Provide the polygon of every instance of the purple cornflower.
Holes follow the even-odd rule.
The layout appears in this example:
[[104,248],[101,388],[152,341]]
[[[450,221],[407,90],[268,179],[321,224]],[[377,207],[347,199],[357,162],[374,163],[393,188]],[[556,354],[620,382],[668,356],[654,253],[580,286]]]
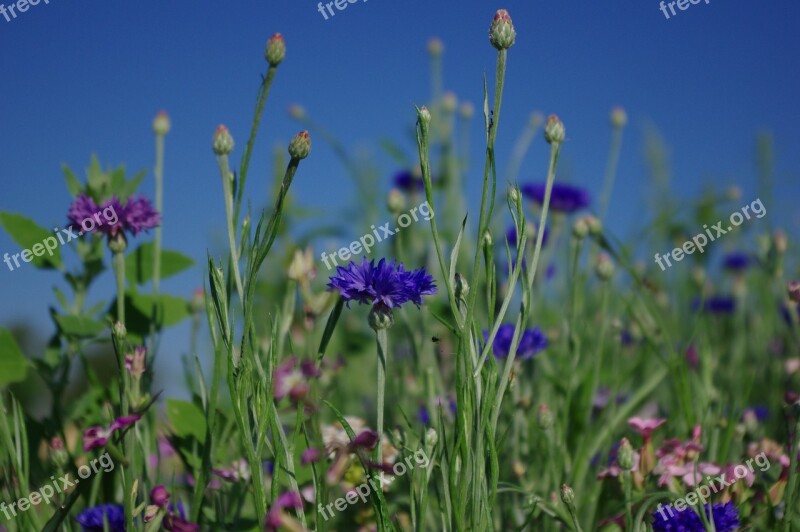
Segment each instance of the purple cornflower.
[[84,532],[102,532],[105,530],[103,522],[108,521],[108,530],[112,532],[124,532],[125,528],[125,520],[124,509],[121,505],[115,504],[102,504],[97,506],[84,509],[75,519],[81,526]]
[[[517,358],[524,360],[530,359],[548,346],[548,341],[545,335],[537,326],[532,329],[526,329],[522,334],[517,350]],[[494,340],[492,348],[495,357],[502,360],[508,356],[513,338],[515,326],[512,324],[503,324],[499,328]],[[489,331],[484,331],[484,341],[488,341],[489,335]]]
[[[653,530],[657,532],[703,532],[705,528],[700,516],[691,508],[685,508],[680,512],[671,505],[664,506],[659,503],[659,509],[652,514],[653,520]],[[711,505],[711,517],[713,517],[714,527],[717,532],[729,532],[735,530],[739,527],[739,520],[738,511],[732,501],[724,504],[720,503]],[[709,512],[709,504],[705,504],[703,510],[708,516]]]
[[735,273],[740,273],[744,271],[753,263],[753,259],[748,254],[741,252],[733,252],[726,255],[723,261],[723,267],[726,269]]
[[[726,296],[712,296],[705,299],[703,303],[702,310],[709,313],[716,314],[730,314],[735,311],[736,303],[734,298]],[[700,308],[700,297],[698,297],[693,300],[692,308],[696,310]]]
[[[115,197],[105,199],[99,207],[92,198],[84,194],[80,194],[70,206],[67,215],[73,229],[81,229],[85,232],[91,232],[98,231],[110,237],[114,237],[121,233],[127,232],[135,236],[144,231],[157,227],[161,221],[161,216],[152,206],[149,200],[143,197],[128,199],[124,204]],[[91,222],[89,226],[86,221]]]
[[[569,214],[589,206],[591,201],[588,192],[581,188],[572,185],[555,183],[552,187],[550,202],[550,207],[552,210]],[[525,184],[521,188],[522,194],[529,199],[537,204],[542,205],[544,201],[546,187],[544,183]]]
[[303,507],[303,499],[299,493],[291,491],[287,491],[280,495],[275,501],[271,508],[267,517],[266,528],[267,531],[276,531],[282,527],[285,527],[292,530],[300,530],[299,524],[283,510],[286,509],[298,509]]
[[422,296],[435,294],[437,290],[435,283],[431,275],[427,274],[424,268],[413,271],[406,271],[403,264],[393,262],[388,263],[383,258],[376,266],[374,260],[369,263],[364,256],[360,266],[351,261],[347,267],[337,266],[337,275],[331,277],[328,285],[329,289],[338,289],[346,301],[348,306],[353,301],[363,304],[368,304],[385,309],[390,309],[401,306],[410,301],[419,307],[422,303]]

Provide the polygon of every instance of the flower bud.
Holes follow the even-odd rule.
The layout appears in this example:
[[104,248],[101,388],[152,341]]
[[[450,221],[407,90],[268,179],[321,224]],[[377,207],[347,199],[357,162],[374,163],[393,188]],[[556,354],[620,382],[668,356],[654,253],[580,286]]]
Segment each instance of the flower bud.
[[459,111],[461,118],[465,119],[469,119],[473,116],[474,112],[474,107],[472,103],[468,102],[465,102],[461,104]]
[[158,485],[151,490],[150,494],[151,502],[155,505],[160,507],[164,507],[169,504],[170,499],[170,495],[166,488],[162,485]]
[[516,186],[510,186],[508,190],[508,196],[511,203],[515,205],[518,205],[520,200],[520,196],[518,191],[517,190]]
[[301,283],[308,283],[316,277],[316,270],[314,266],[314,261],[311,248],[309,247],[304,251],[296,249],[289,267],[287,276],[291,279]]
[[511,47],[515,41],[516,33],[510,16],[507,10],[501,9],[496,12],[489,31],[489,39],[491,44],[498,50],[505,50]]
[[431,426],[426,432],[424,438],[425,446],[429,448],[434,448],[438,441],[438,434],[436,430]]
[[171,127],[171,123],[168,114],[164,110],[158,112],[153,122],[153,130],[155,134],[160,136],[164,136],[170,131]]
[[453,92],[449,91],[443,95],[442,100],[442,110],[446,113],[451,113],[455,112],[457,105],[457,97]]
[[298,104],[293,104],[288,107],[288,112],[291,118],[298,120],[303,119],[306,115],[305,108]]
[[396,215],[400,213],[405,210],[406,206],[406,202],[404,194],[399,190],[394,188],[390,190],[387,200],[387,205],[389,212]]
[[626,437],[621,439],[617,455],[617,460],[619,467],[626,471],[630,471],[633,467],[634,463],[634,451],[628,439]]
[[108,246],[110,250],[114,253],[124,253],[127,248],[127,240],[123,232],[120,232],[113,236],[109,236],[108,242]]
[[565,129],[564,125],[558,116],[553,114],[548,117],[544,129],[544,139],[550,144],[554,143],[559,144],[563,142],[565,138]]
[[601,280],[606,281],[610,280],[613,276],[615,269],[613,264],[607,254],[600,254],[597,261],[596,268],[596,274]]
[[591,215],[586,215],[584,218],[587,224],[590,235],[596,237],[602,235],[602,224],[599,219]]
[[776,251],[780,254],[784,254],[786,252],[788,245],[786,234],[781,230],[779,229],[775,231],[773,237],[774,247]]
[[285,57],[286,49],[285,42],[282,35],[280,33],[276,33],[268,39],[265,50],[265,58],[271,67],[276,67],[282,62]]
[[434,37],[430,38],[427,44],[428,53],[433,57],[438,57],[442,55],[444,47],[442,41],[438,38]]
[[205,294],[203,288],[197,288],[193,293],[192,297],[190,301],[190,306],[192,313],[198,314],[203,312],[205,308]]
[[127,336],[127,329],[123,322],[118,321],[114,323],[113,332],[118,341],[124,341]]
[[493,239],[490,230],[487,229],[484,234],[483,239],[483,245],[487,247],[491,247],[493,244]]
[[587,222],[585,218],[581,217],[576,220],[573,225],[572,232],[573,235],[576,239],[581,240],[585,238],[589,232],[589,228]]
[[160,506],[152,505],[148,505],[145,510],[144,515],[144,522],[147,523],[151,522],[155,520],[161,510]]
[[737,201],[741,200],[742,192],[741,188],[735,185],[731,185],[726,191],[725,195],[728,200],[733,201]]
[[234,141],[229,131],[225,125],[220,124],[216,129],[213,138],[213,151],[218,156],[228,155],[233,151],[234,145]]
[[611,125],[615,128],[620,129],[624,127],[627,123],[627,115],[625,110],[620,106],[615,106],[611,111],[610,115],[610,119]]
[[455,273],[455,296],[457,300],[465,301],[469,293],[470,288],[468,283],[464,277],[459,273]]
[[302,131],[296,135],[289,144],[288,151],[292,159],[302,160],[309,155],[311,148],[310,136],[308,131]]
[[418,109],[420,110],[418,112],[419,118],[425,125],[430,124],[431,120],[431,116],[430,112],[425,105]]
[[370,327],[375,331],[387,329],[391,328],[394,323],[393,317],[391,309],[383,308],[377,306],[372,308],[368,316],[368,322]]
[[564,483],[561,488],[561,499],[563,503],[569,506],[573,504],[575,496],[573,489]]
[[800,303],[800,281],[791,281],[788,285],[787,289],[789,297],[792,301],[796,303]]
[[537,412],[537,422],[540,428],[545,431],[552,427],[555,421],[555,416],[549,408],[547,404],[543,403],[538,406]]

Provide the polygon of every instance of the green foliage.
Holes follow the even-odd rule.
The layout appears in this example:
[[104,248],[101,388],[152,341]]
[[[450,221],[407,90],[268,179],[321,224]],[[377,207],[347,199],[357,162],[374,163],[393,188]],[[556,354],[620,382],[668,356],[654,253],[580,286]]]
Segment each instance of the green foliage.
[[0,331],[0,388],[13,383],[24,381],[26,377],[29,363],[20,349],[9,330],[2,328]]
[[[9,212],[0,212],[0,223],[16,244],[18,244],[21,248],[30,250],[36,244],[41,244],[46,238],[51,237],[56,238],[52,232],[40,226],[30,219],[21,215]],[[51,268],[63,269],[60,247],[55,247],[51,256],[47,250],[42,256],[33,256],[31,263],[38,268],[53,269]]]
[[[126,269],[126,274],[130,280],[140,285],[144,284],[152,280],[153,274],[153,258],[154,246],[150,241],[141,245],[135,250],[127,254],[125,259]],[[176,251],[165,250],[161,250],[161,271],[160,276],[162,280],[173,276],[193,266],[194,262],[192,259]]]

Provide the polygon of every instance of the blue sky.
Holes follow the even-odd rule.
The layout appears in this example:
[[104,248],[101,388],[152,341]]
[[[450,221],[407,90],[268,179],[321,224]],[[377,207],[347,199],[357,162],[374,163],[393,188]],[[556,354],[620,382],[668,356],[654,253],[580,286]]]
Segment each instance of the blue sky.
[[[125,163],[130,172],[153,168],[153,142],[150,125],[156,110],[167,109],[174,125],[167,142],[164,232],[165,245],[202,260],[208,247],[223,242],[221,189],[209,141],[217,123],[226,122],[237,140],[236,161],[245,143],[260,73],[264,72],[263,43],[276,30],[285,35],[288,51],[270,95],[248,181],[248,196],[259,209],[267,193],[274,144],[284,146],[300,127],[285,112],[290,104],[299,103],[350,147],[376,154],[388,179],[396,168],[379,150],[377,139],[391,137],[414,154],[407,132],[414,122],[413,105],[425,103],[430,91],[426,40],[435,35],[444,41],[445,88],[477,105],[482,97],[482,74],[493,75],[495,52],[487,42],[487,27],[497,7],[510,10],[519,36],[511,51],[497,152],[502,162],[532,110],[559,114],[568,129],[560,175],[599,194],[609,141],[608,109],[622,104],[630,116],[609,224],[618,234],[629,234],[639,219],[647,216],[643,132],[648,123],[656,126],[669,146],[674,191],[687,198],[709,183],[741,185],[743,203],[754,198],[754,136],[763,128],[773,132],[776,144],[776,204],[767,206],[791,235],[799,229],[796,211],[800,165],[798,35],[800,4],[791,1],[715,0],[694,5],[667,20],[655,0],[540,2],[511,0],[504,3],[412,0],[372,0],[354,3],[326,21],[311,0],[239,0],[229,3],[200,1],[78,2],[54,0],[33,6],[8,23],[0,16],[0,66],[5,88],[0,104],[0,142],[3,191],[0,210],[20,212],[48,227],[64,226],[69,197],[59,168],[63,161],[81,174],[94,152],[105,166]],[[328,220],[358,201],[359,194],[328,146],[317,140],[293,187],[298,202]],[[54,302],[50,287],[60,281],[56,273],[41,273],[28,265],[18,271],[0,270],[4,304],[0,308],[0,324],[19,319],[32,322],[44,333],[51,331],[45,306]],[[541,179],[545,173],[546,145],[538,138],[518,177],[521,182]],[[198,269],[166,283],[165,290],[187,296],[201,283],[202,272]],[[181,350],[187,333],[182,329],[169,333],[165,345]],[[481,159],[481,134],[477,120],[472,133],[473,161]],[[10,238],[0,231],[0,252],[19,251]],[[467,184],[474,198],[481,177],[474,165]],[[111,289],[110,273],[97,288]],[[152,192],[152,171],[142,190]],[[366,230],[352,227],[352,238]]]

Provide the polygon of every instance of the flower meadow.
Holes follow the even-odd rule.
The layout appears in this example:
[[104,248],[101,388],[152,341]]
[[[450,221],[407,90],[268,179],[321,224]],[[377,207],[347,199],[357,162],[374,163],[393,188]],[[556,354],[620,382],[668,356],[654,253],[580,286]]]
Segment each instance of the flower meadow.
[[[51,312],[52,332],[44,352],[26,353],[9,329],[0,329],[0,531],[391,530],[675,531],[800,530],[800,269],[787,234],[756,218],[705,249],[665,272],[650,257],[690,239],[694,231],[739,209],[744,200],[738,189],[710,190],[678,208],[678,198],[663,196],[646,224],[648,237],[625,242],[604,227],[628,117],[621,106],[609,112],[609,159],[599,162],[598,195],[560,179],[559,156],[579,142],[556,114],[531,118],[510,161],[496,161],[495,146],[516,141],[502,127],[504,115],[521,111],[502,107],[507,67],[515,63],[514,45],[532,26],[501,9],[487,15],[488,41],[497,61],[474,68],[477,88],[486,70],[480,109],[436,88],[409,113],[417,150],[379,179],[298,104],[289,111],[302,129],[276,157],[272,197],[262,212],[254,208],[247,188],[251,159],[269,122],[265,110],[273,86],[281,82],[288,43],[278,32],[267,40],[250,131],[209,130],[209,167],[220,176],[212,185],[224,210],[225,246],[197,263],[162,239],[164,172],[171,122],[165,111],[153,119],[156,169],[131,176],[92,157],[84,178],[65,166],[64,226],[76,231],[96,213],[109,209],[118,215],[46,255],[34,246],[52,233],[24,213],[0,212],[1,226],[20,247],[32,249],[31,265],[63,275]],[[366,208],[352,222],[355,235],[382,219],[396,221],[415,205],[427,205],[431,214],[349,262],[317,271],[325,242],[296,237],[301,199],[292,194],[292,183],[304,179],[304,161],[314,156],[311,143],[330,143],[363,192]],[[188,321],[192,326],[182,365],[186,396],[155,387],[156,361],[170,355],[159,342],[165,330]],[[164,292],[160,282],[193,269],[202,270],[204,282],[190,298]],[[25,398],[33,374],[52,397],[45,412],[31,412]],[[544,143],[550,156],[536,168],[522,165],[533,142]],[[481,165],[478,202],[465,195],[468,165]],[[770,174],[771,143],[761,138],[756,166],[761,177]],[[114,276],[113,290],[98,304],[88,304],[103,274]],[[444,44],[434,38],[427,44],[435,80]],[[652,175],[663,175],[664,158],[655,145],[648,160]],[[484,132],[485,146],[468,147],[463,133],[477,127]],[[81,394],[67,396],[69,383],[81,379]],[[381,188],[389,190],[384,203],[372,196]],[[67,253],[78,267],[66,267]],[[107,361],[99,370],[92,357]]]

